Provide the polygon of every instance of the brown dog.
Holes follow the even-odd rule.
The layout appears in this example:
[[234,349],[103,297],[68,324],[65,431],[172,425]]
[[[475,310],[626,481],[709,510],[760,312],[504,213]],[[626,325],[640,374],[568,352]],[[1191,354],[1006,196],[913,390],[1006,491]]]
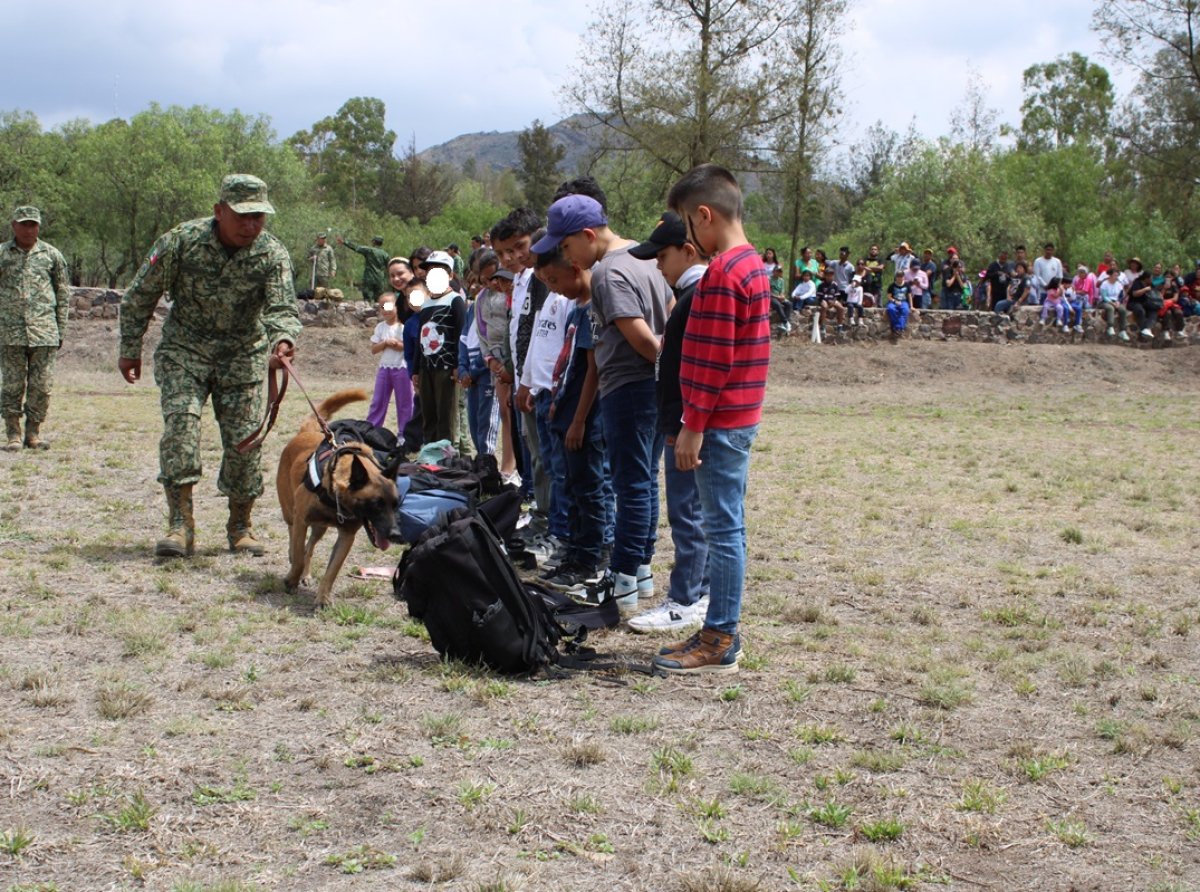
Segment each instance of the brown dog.
[[[379,465],[371,447],[356,441],[336,446],[326,440],[315,417],[309,415],[283,450],[278,466],[277,487],[281,510],[289,529],[290,570],[284,582],[289,591],[294,591],[309,574],[314,548],[329,527],[337,528],[338,537],[316,592],[316,607],[326,607],[331,601],[331,590],[335,579],[349,553],[358,530],[365,526],[374,546],[386,551],[396,527],[397,494],[395,471],[399,458],[385,469]],[[358,388],[336,392],[316,407],[326,420],[345,404],[368,399],[367,394]]]

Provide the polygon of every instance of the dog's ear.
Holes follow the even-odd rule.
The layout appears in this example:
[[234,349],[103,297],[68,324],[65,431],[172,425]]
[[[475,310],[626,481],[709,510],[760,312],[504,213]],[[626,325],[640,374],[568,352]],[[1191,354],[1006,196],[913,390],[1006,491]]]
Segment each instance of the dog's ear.
[[370,477],[367,469],[361,458],[356,455],[352,457],[350,469],[349,488],[351,491],[359,489],[367,485],[370,481]]
[[394,481],[398,473],[398,469],[404,458],[403,449],[397,448],[390,456],[387,462],[382,469],[383,476]]

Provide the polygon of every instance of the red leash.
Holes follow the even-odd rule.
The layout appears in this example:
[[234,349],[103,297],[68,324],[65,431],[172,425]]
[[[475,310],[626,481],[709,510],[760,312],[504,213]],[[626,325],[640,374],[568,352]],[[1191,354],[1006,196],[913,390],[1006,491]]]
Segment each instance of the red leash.
[[243,454],[261,446],[275,423],[279,409],[287,390],[288,378],[294,379],[307,401],[325,437],[332,441],[333,435],[326,421],[321,415],[305,389],[289,359],[284,356],[276,354],[280,368],[268,368],[267,382],[268,392],[268,402],[263,420],[253,432],[236,445],[236,450]]

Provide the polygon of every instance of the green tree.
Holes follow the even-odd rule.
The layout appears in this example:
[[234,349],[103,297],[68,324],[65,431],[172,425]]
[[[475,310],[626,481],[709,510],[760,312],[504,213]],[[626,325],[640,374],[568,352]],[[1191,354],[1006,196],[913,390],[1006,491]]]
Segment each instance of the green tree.
[[381,99],[366,97],[356,97],[346,101],[335,115],[318,120],[310,130],[303,130],[290,137],[288,142],[299,154],[312,176],[322,198],[328,201],[349,205],[352,210],[360,205],[375,206],[379,200],[380,177],[391,158],[397,135],[385,126],[386,106]]
[[520,154],[520,165],[516,174],[523,187],[527,204],[539,215],[545,215],[561,177],[558,168],[566,153],[565,148],[555,140],[552,134],[540,121],[535,119],[532,124],[518,135],[518,146]]
[[415,142],[411,142],[402,159],[388,158],[382,169],[379,206],[383,212],[395,215],[405,220],[413,219],[425,224],[442,211],[452,196],[456,180],[453,171],[435,163],[421,159],[415,149]]
[[1110,116],[1115,101],[1109,72],[1076,51],[1049,62],[1030,66],[1023,74],[1024,99],[1021,108],[1020,145],[1027,150],[1040,151],[1074,145],[1101,146],[1109,135]]

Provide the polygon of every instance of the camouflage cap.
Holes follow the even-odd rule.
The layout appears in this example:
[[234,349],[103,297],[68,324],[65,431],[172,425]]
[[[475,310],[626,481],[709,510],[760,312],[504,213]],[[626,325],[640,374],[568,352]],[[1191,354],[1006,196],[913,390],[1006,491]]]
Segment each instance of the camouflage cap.
[[42,222],[40,212],[38,208],[33,206],[19,206],[13,211],[12,222],[34,222],[39,224]]
[[220,194],[220,202],[227,205],[238,214],[259,213],[275,214],[275,210],[268,200],[267,185],[259,178],[246,174],[230,174],[223,179]]

